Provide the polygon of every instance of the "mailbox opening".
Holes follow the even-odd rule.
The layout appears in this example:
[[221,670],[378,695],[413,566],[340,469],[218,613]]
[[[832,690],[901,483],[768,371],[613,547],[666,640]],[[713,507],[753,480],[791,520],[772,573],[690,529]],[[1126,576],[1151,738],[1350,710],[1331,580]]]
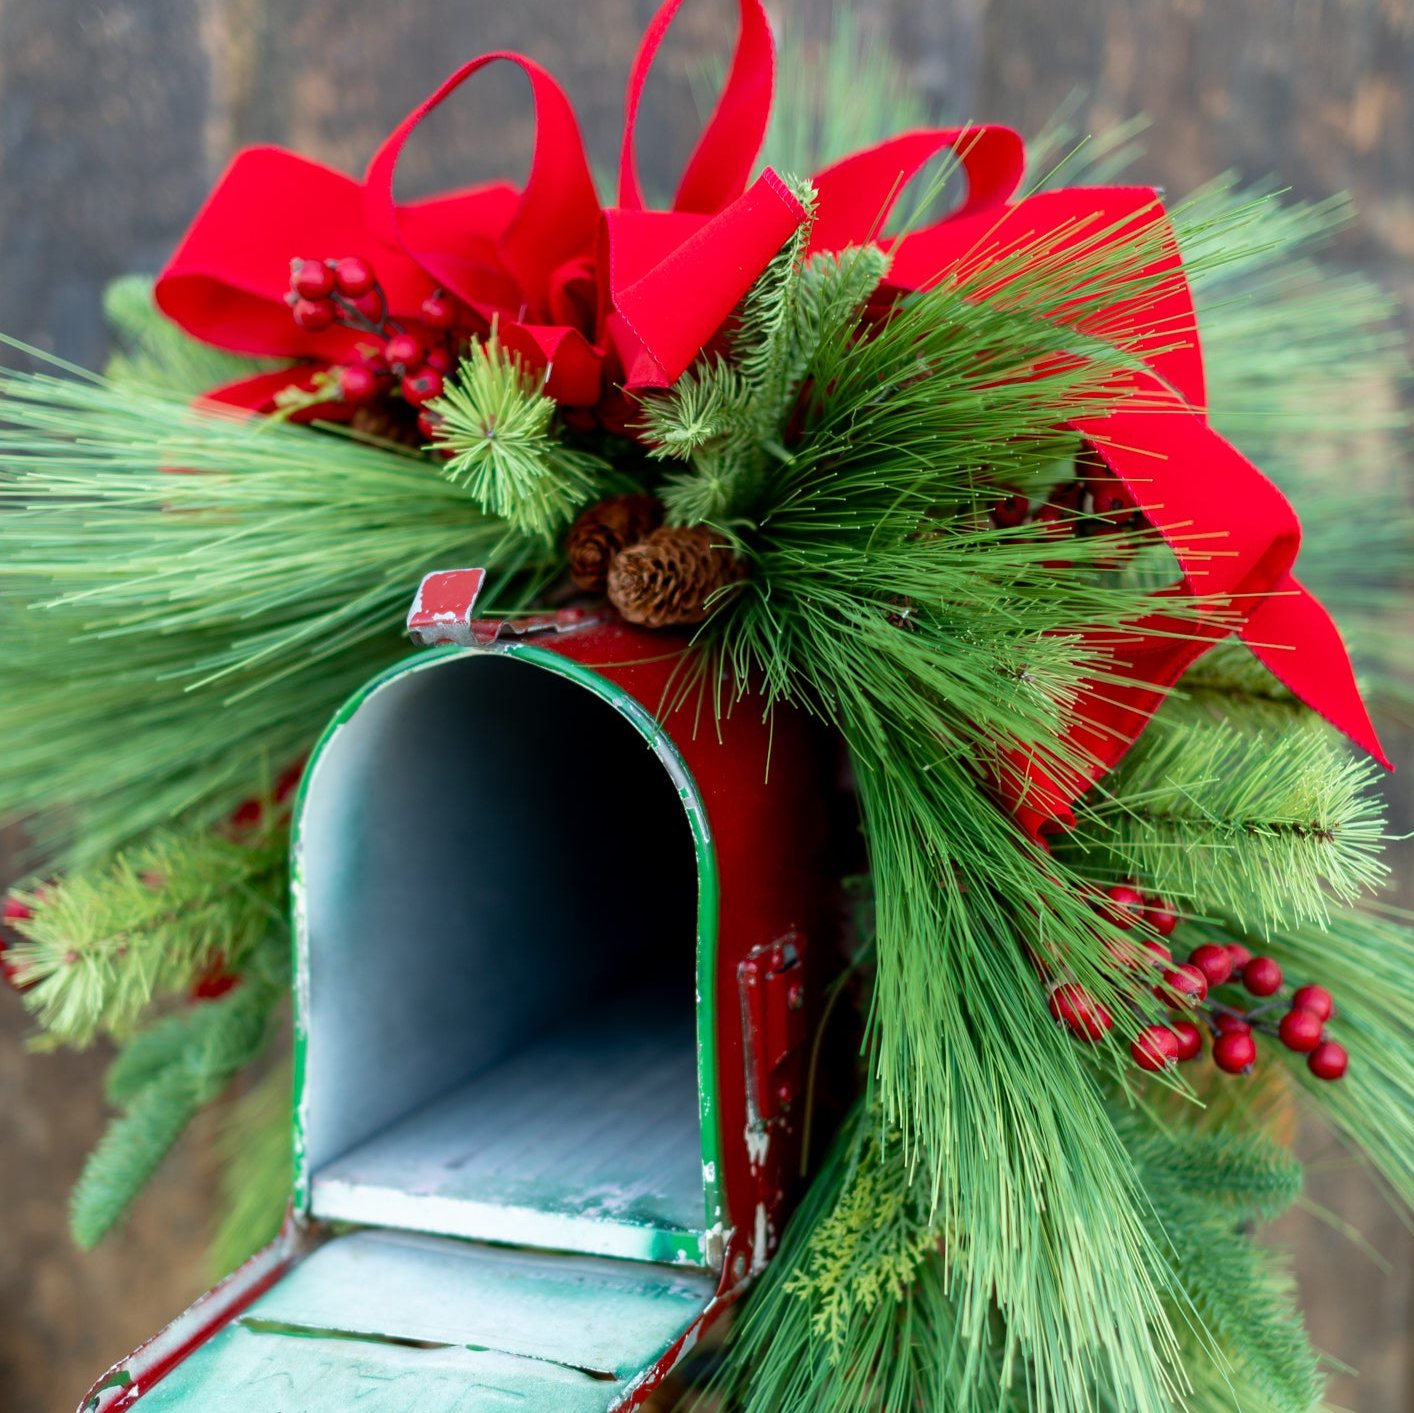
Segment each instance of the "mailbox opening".
[[547,669],[549,654],[433,653],[383,678],[333,730],[311,768],[299,817],[301,1191],[314,1217],[550,1248],[663,1261],[702,1262],[708,1197],[701,1141],[697,1029],[699,862],[687,811],[696,794],[666,742],[655,742],[584,679]]

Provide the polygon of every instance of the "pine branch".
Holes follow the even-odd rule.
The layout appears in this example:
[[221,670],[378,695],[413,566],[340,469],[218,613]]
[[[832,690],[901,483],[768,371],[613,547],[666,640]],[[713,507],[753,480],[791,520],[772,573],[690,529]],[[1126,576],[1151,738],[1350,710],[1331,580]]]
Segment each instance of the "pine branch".
[[[13,949],[27,1003],[53,1040],[82,1048],[102,1032],[123,1035],[153,999],[183,993],[215,961],[237,971],[268,934],[283,932],[283,895],[287,838],[285,828],[268,825],[256,833],[235,837],[210,830],[158,833],[105,863],[68,875],[22,897],[32,915],[17,927],[23,940]],[[118,1073],[120,1092],[128,1092],[145,1069],[166,1057],[143,1051]]]
[[552,560],[480,513],[424,459],[396,454],[341,435],[193,409],[180,397],[89,379],[5,373],[0,374],[0,631],[6,643],[9,684],[0,701],[0,794],[10,810],[39,813],[39,846],[74,845],[91,858],[178,817],[213,823],[229,815],[262,777],[272,777],[302,755],[339,703],[371,674],[404,653],[400,624],[422,573],[449,564],[480,564],[494,571],[489,591],[500,607],[516,607]]
[[216,1098],[233,1076],[256,1056],[266,1040],[270,1013],[283,988],[283,949],[278,949],[269,962],[225,997],[201,1005],[187,1017],[175,1017],[157,1024],[169,1032],[146,1052],[150,1060],[159,1048],[167,1051],[168,1062],[140,1077],[135,1066],[112,1086],[127,1095],[123,1113],[112,1122],[88,1160],[72,1195],[70,1221],[75,1240],[86,1249],[93,1247],[122,1216],[199,1109]]
[[1077,828],[1065,841],[1064,856],[1101,878],[1139,877],[1162,895],[1189,904],[1195,912],[1221,910],[1257,929],[1296,919],[1325,919],[1332,897],[1348,902],[1380,884],[1388,871],[1378,858],[1385,837],[1382,806],[1371,790],[1376,770],[1355,756],[1309,713],[1305,726],[1274,736],[1241,732],[1225,724],[1171,725],[1156,721],[1117,769],[1079,808]]
[[584,504],[604,493],[606,467],[599,459],[565,444],[558,433],[556,403],[543,391],[543,381],[524,367],[518,354],[505,352],[494,333],[485,344],[474,343],[447,384],[445,394],[428,406],[440,422],[433,445],[448,457],[443,473],[449,482],[464,487],[487,513],[501,517],[522,534],[549,539]]

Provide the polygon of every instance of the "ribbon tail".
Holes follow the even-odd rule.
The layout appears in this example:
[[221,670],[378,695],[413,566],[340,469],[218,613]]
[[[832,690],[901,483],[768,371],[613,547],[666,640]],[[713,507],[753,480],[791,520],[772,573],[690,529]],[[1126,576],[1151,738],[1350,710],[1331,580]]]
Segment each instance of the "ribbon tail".
[[1250,616],[1240,635],[1254,653],[1290,691],[1389,771],[1395,769],[1380,743],[1357,684],[1346,646],[1328,611],[1292,574],[1288,574]]

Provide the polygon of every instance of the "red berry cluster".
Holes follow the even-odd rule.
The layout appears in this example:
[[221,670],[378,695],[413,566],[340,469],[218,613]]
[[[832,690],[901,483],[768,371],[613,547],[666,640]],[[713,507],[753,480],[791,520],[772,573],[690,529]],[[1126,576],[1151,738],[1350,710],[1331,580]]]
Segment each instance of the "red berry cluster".
[[5,898],[0,914],[0,977],[15,990],[25,990],[30,988],[18,981],[18,966],[5,955],[14,942],[21,938],[15,926],[33,917],[32,910],[18,899],[11,896]]
[[1060,537],[1072,533],[1085,537],[1140,530],[1146,522],[1125,485],[1097,458],[1085,462],[1085,474],[1053,487],[1045,502],[1034,508],[1027,497],[1015,493],[997,500],[990,508],[990,523],[999,528],[1013,528],[1029,523],[1042,526],[1050,537]]
[[[339,400],[362,407],[395,392],[418,409],[443,394],[446,376],[453,368],[459,346],[473,330],[474,318],[461,302],[439,290],[422,301],[417,332],[390,318],[386,296],[370,263],[356,256],[339,259],[296,259],[291,261],[291,288],[287,298],[296,325],[314,333],[338,325],[369,334],[379,342],[362,346],[336,372]],[[432,437],[437,423],[430,413],[421,412],[417,423],[424,436]]]
[[[1182,1013],[1167,1024],[1147,1024],[1130,1044],[1133,1061],[1142,1069],[1156,1072],[1197,1057],[1204,1049],[1203,1021],[1211,1033],[1214,1064],[1229,1074],[1249,1073],[1257,1060],[1256,1032],[1273,1035],[1288,1049],[1307,1056],[1308,1069],[1318,1080],[1337,1080],[1346,1073],[1349,1057],[1343,1046],[1329,1038],[1324,1027],[1335,1011],[1331,993],[1317,985],[1303,985],[1286,996],[1281,966],[1270,956],[1254,956],[1242,943],[1205,943],[1193,949],[1186,962],[1176,965],[1165,939],[1173,933],[1179,919],[1169,904],[1128,884],[1118,884],[1095,896],[1095,910],[1123,935],[1137,929],[1140,936],[1112,938],[1107,945],[1118,966],[1149,966],[1160,972],[1152,991],[1172,1011]],[[1113,1028],[1113,1016],[1078,982],[1061,982],[1050,989],[1049,1008],[1053,1017],[1080,1039],[1095,1043]],[[1245,1008],[1237,1003],[1237,988],[1268,1004]],[[1209,993],[1224,987],[1231,988],[1227,1002]]]

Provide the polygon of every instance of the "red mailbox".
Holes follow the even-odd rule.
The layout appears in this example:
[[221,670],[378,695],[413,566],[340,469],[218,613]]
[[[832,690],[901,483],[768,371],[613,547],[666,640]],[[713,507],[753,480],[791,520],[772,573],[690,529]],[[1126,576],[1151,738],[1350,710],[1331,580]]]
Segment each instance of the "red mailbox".
[[684,640],[575,612],[510,623],[472,619],[480,571],[458,571],[425,580],[408,623],[425,649],[375,678],[340,711],[311,758],[296,808],[293,877],[296,948],[296,1192],[283,1236],[102,1380],[82,1407],[112,1413],[142,1399],[144,1409],[532,1410],[600,1413],[637,1406],[773,1252],[797,1170],[805,1083],[822,971],[834,947],[821,936],[826,795],[817,738],[801,717],[744,699],[718,718],[713,701],[731,685],[692,677]]

